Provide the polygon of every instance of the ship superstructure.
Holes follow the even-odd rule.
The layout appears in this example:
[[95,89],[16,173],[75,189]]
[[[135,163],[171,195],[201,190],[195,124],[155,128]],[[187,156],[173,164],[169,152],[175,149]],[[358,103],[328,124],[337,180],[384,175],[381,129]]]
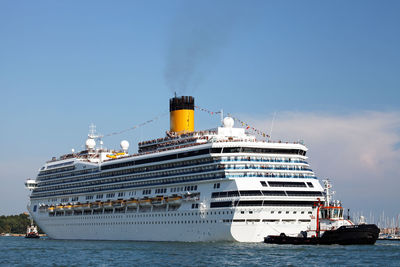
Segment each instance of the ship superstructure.
[[283,233],[295,235],[303,231],[308,231],[310,235],[315,234],[315,220],[318,210],[318,203],[325,201],[324,189],[307,162],[307,147],[302,143],[277,142],[258,140],[243,129],[234,127],[234,120],[229,117],[224,118],[222,126],[212,130],[194,132],[194,98],[185,96],[171,98],[170,103],[170,118],[171,126],[165,137],[139,143],[138,154],[128,154],[129,142],[121,141],[121,150],[115,151],[96,146],[97,135],[92,131],[86,142],[86,150],[62,156],[47,162],[41,168],[35,180],[27,180],[27,187],[32,191],[28,208],[31,215],[39,226],[50,238],[61,239],[181,241],[223,241],[262,242],[265,236]]

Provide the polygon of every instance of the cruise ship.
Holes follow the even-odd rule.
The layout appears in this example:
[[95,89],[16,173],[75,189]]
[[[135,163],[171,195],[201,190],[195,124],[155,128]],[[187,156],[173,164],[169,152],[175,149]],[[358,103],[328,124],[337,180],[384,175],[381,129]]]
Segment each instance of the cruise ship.
[[[163,138],[140,142],[136,154],[128,154],[129,142],[122,140],[120,150],[105,149],[94,131],[89,132],[85,150],[64,155],[46,162],[39,170],[36,179],[28,179],[25,186],[31,190],[28,209],[33,219],[51,239],[110,240],[165,241],[219,241],[262,242],[266,236],[280,234],[295,235],[306,232],[311,236],[316,234],[319,203],[326,203],[327,196],[322,185],[307,161],[307,147],[301,142],[275,142],[265,139],[259,140],[242,128],[234,126],[234,118],[224,117],[220,126],[212,130],[194,131],[194,98],[190,96],[174,97],[170,99],[170,128]],[[343,209],[337,205],[336,219],[343,221]]]

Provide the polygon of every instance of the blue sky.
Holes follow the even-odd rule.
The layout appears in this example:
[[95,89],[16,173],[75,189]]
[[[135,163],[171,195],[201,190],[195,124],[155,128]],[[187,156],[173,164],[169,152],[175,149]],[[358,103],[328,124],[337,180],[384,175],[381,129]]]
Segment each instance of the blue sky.
[[[322,122],[331,121],[339,125],[360,125],[359,139],[367,141],[346,152],[365,159],[364,147],[371,146],[376,152],[370,161],[387,164],[376,167],[386,183],[397,186],[400,173],[398,152],[400,141],[399,111],[400,86],[400,1],[0,1],[0,122],[1,132],[0,145],[4,154],[0,166],[0,177],[3,185],[0,190],[0,214],[9,214],[24,211],[28,193],[22,188],[26,177],[34,177],[41,164],[52,156],[69,152],[71,148],[80,149],[92,121],[103,134],[125,129],[168,111],[168,100],[174,93],[195,95],[197,105],[212,110],[224,109],[269,132],[273,112],[277,112],[277,120],[283,127],[275,130],[284,138],[310,138],[305,142],[319,153],[310,152],[310,161],[318,164],[312,166],[317,173],[325,173],[331,177],[341,198],[353,209],[371,209],[378,213],[383,206],[391,215],[400,212],[392,201],[400,200],[397,195],[382,188],[370,203],[363,205],[367,199],[346,190],[346,184],[326,162],[318,161],[329,153],[331,159],[342,163],[328,149],[340,147],[351,129],[345,127],[337,135],[335,124],[328,132],[318,129]],[[103,141],[110,148],[117,147],[121,139],[128,139],[133,146],[142,139],[162,136],[169,124],[167,115],[153,124]],[[196,128],[212,128],[218,123],[218,118],[197,112],[196,117]],[[365,167],[360,160],[359,169],[348,166],[349,179],[363,179]],[[367,190],[376,190],[376,184],[367,182]],[[380,158],[383,152],[394,154],[391,158]],[[325,142],[338,136],[344,137],[336,142]],[[289,128],[295,122],[303,122],[296,128]],[[381,140],[391,140],[383,143],[375,143]],[[307,133],[301,125],[307,125]],[[377,178],[371,175],[370,182]]]

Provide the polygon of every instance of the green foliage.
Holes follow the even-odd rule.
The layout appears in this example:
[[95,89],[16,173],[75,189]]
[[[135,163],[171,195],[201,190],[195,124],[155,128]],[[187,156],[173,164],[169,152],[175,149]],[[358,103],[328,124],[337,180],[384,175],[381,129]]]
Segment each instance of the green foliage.
[[[0,233],[26,234],[27,225],[28,227],[30,224],[30,220],[28,215],[23,213],[18,215],[4,216],[0,216]],[[43,232],[39,228],[38,227],[39,233]]]

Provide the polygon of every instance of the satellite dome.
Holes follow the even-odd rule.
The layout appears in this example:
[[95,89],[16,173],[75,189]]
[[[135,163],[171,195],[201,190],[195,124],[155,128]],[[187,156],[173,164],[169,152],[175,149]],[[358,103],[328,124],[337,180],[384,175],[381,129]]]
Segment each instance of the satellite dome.
[[229,117],[225,117],[223,121],[223,126],[227,128],[232,128],[234,126],[234,122],[233,118]]
[[126,140],[122,140],[120,144],[120,145],[122,149],[122,150],[126,152],[128,150],[129,146],[129,142]]
[[96,145],[96,143],[94,139],[90,138],[88,140],[87,138],[85,145],[86,143],[86,148],[89,149],[94,149],[94,148]]

